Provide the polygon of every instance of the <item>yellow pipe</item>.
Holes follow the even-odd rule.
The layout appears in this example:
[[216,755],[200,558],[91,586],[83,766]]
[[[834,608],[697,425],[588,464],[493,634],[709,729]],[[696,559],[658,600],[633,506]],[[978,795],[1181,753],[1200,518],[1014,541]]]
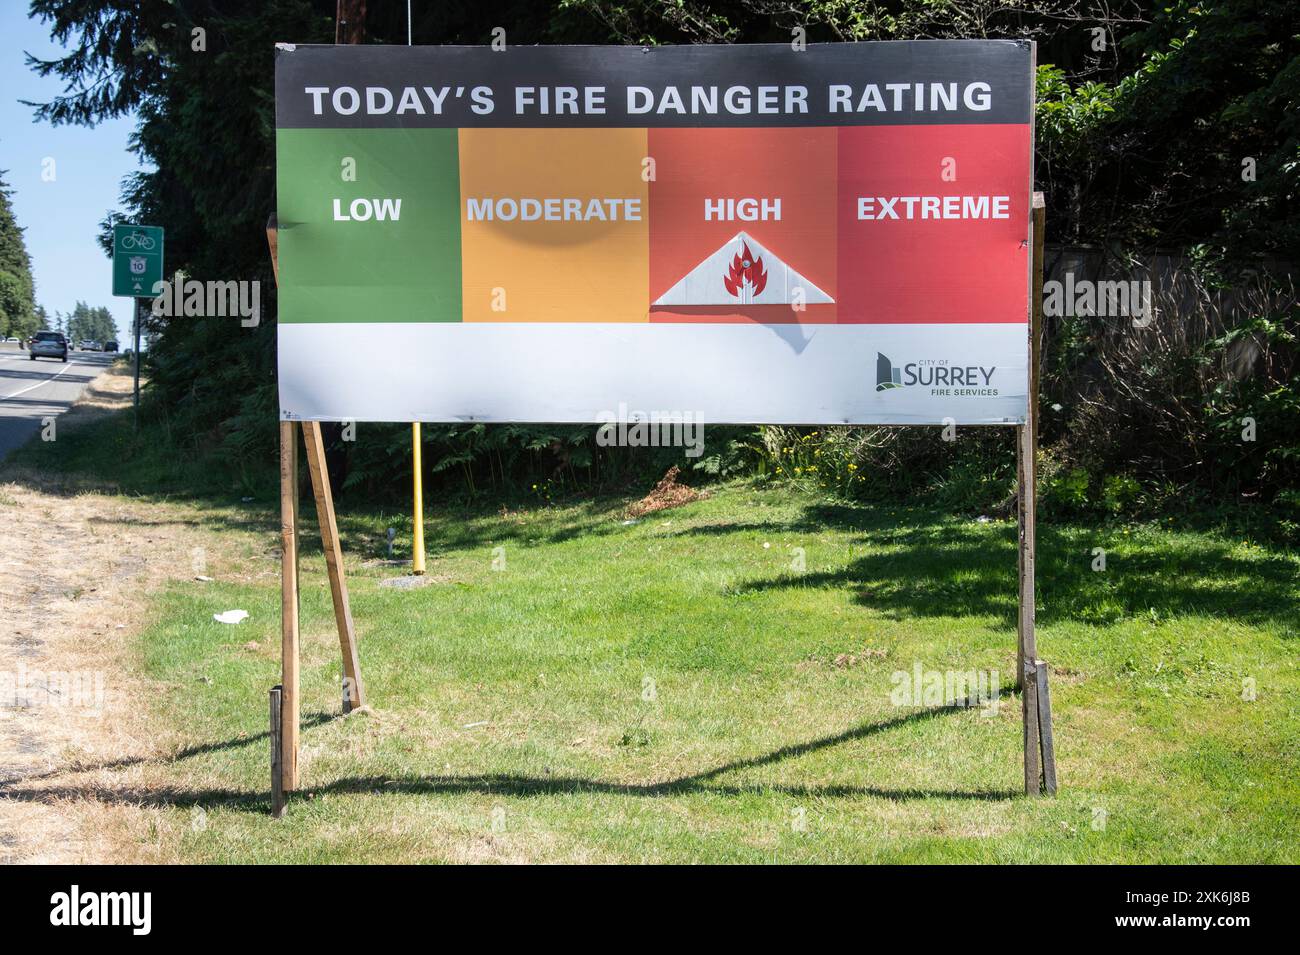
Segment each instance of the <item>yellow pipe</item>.
[[423,525],[421,432],[421,424],[415,421],[412,425],[413,443],[413,488],[414,492],[413,525],[413,573],[422,576],[425,572],[425,555]]

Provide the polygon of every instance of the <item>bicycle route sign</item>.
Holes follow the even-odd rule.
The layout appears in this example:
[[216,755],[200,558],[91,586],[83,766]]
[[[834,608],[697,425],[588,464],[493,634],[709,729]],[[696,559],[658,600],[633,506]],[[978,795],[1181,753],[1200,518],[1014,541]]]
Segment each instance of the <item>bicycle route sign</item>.
[[163,280],[163,261],[164,231],[162,227],[130,224],[115,224],[113,231],[113,295],[128,297],[154,297],[156,284]]

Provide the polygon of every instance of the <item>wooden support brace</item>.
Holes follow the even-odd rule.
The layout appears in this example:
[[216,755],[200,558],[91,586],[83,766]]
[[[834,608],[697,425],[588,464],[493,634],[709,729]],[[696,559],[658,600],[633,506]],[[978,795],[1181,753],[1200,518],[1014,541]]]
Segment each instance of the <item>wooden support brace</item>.
[[281,769],[284,792],[295,791],[298,786],[298,749],[300,718],[299,689],[299,628],[297,511],[298,475],[296,422],[288,421],[280,423],[280,465],[281,541],[282,545],[281,578],[282,597],[281,616],[282,655],[281,708]]
[[[281,795],[299,788],[298,757],[300,726],[299,660],[300,656],[298,520],[298,459],[297,430],[302,429],[343,659],[343,712],[365,705],[354,624],[351,615],[342,557],[320,423],[285,421],[280,424],[280,486],[282,561],[282,681],[279,690],[279,766],[273,770],[280,784]],[[268,222],[267,235],[274,273],[278,281],[278,230],[274,216]]]
[[343,674],[343,713],[365,705],[354,623],[351,614],[343,561],[331,491],[323,438],[320,423],[312,421],[302,424],[308,464],[315,500],[317,515],[325,557],[342,656]]

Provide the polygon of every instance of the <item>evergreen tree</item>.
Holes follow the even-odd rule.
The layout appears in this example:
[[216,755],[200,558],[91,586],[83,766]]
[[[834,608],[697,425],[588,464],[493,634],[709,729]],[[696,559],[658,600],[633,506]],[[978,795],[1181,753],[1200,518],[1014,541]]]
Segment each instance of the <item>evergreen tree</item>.
[[4,173],[0,170],[0,336],[28,337],[38,326],[34,303],[34,289],[29,255],[26,248],[22,228],[17,224],[9,199],[11,192],[3,179]]
[[105,307],[90,307],[83,301],[78,301],[67,325],[67,337],[74,343],[89,340],[101,343],[116,338],[116,329],[110,310]]

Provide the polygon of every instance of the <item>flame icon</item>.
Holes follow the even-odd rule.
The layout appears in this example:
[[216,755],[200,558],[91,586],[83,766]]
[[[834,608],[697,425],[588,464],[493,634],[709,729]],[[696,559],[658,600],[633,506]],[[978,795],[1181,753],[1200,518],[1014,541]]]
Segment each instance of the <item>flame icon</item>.
[[746,241],[742,243],[742,252],[735,255],[727,273],[723,278],[724,285],[729,293],[747,303],[762,292],[766,286],[768,275],[764,267],[762,259],[754,257]]

